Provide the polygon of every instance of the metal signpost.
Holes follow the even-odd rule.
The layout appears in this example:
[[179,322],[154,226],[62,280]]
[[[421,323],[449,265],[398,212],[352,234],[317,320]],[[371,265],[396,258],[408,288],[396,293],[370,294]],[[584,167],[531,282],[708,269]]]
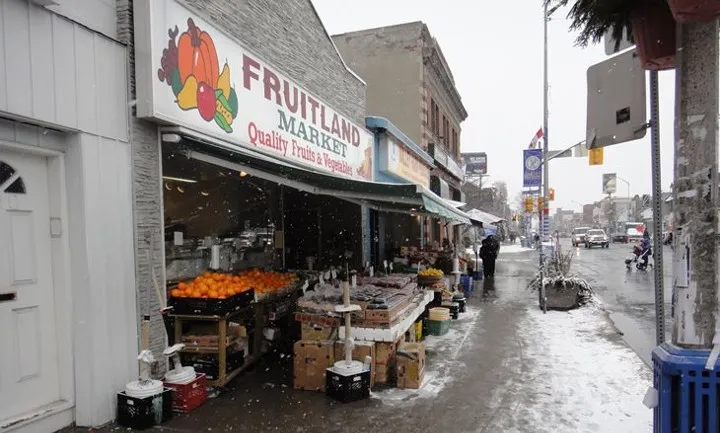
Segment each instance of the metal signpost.
[[[655,305],[656,319],[656,338],[659,344],[664,341],[664,286],[662,244],[662,189],[660,163],[658,81],[658,71],[650,71],[650,119],[647,123],[645,84],[646,72],[640,66],[634,47],[588,69],[588,142],[590,148],[598,148],[638,139],[644,137],[649,126],[651,134],[651,160],[652,172],[653,244]],[[623,40],[619,50],[614,50],[614,41],[606,35],[606,52],[613,55],[620,50],[632,47],[628,40]],[[617,177],[613,173],[613,179],[616,185]]]
[[659,120],[658,71],[650,71],[650,113],[651,147],[652,192],[653,224],[653,242],[655,303],[656,323],[656,339],[657,345],[663,344],[665,337],[664,287],[662,225],[662,201],[661,162],[659,132]]

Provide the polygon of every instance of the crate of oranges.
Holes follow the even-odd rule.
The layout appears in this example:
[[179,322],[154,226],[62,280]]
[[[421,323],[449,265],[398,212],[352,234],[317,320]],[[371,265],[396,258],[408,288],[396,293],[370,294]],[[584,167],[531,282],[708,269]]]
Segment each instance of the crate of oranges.
[[172,307],[175,314],[218,315],[225,315],[246,307],[254,301],[255,296],[252,284],[245,278],[227,273],[207,272],[192,280],[181,282],[170,289],[170,297],[168,305]]
[[299,279],[297,275],[293,273],[285,273],[270,271],[264,271],[257,269],[254,269],[241,272],[238,276],[241,280],[246,281],[254,290],[255,300],[260,301],[278,297],[286,294],[289,290],[295,286]]

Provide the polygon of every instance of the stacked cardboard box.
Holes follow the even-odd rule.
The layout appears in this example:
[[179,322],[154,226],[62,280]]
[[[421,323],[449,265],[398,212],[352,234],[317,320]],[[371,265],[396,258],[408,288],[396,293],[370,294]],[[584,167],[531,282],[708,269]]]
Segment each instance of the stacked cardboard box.
[[301,328],[301,340],[310,341],[323,341],[336,340],[338,333],[338,329],[334,327],[327,327],[319,325],[308,323],[302,323]]
[[398,347],[397,354],[397,388],[403,388],[418,389],[421,387],[424,376],[425,366],[425,349],[423,343],[403,343]]
[[[376,359],[376,343],[369,341],[358,341],[354,343],[352,355],[352,359],[364,363],[366,357],[371,357],[371,367],[370,385],[371,389],[375,385],[376,365],[375,361]],[[345,356],[344,347],[344,342],[338,341],[335,345],[335,360],[343,360]]]
[[376,342],[376,358],[375,362],[376,366],[375,383],[378,384],[394,384],[396,379],[396,352],[400,344],[404,343],[404,336],[397,341],[392,343],[386,342]]
[[294,351],[294,389],[318,391],[325,392],[326,376],[326,369],[334,364],[334,341],[301,341],[295,342]]

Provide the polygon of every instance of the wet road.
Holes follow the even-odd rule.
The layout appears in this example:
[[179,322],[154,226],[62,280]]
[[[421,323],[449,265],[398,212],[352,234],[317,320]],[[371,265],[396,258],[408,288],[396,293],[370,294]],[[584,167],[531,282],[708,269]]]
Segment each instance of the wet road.
[[[561,247],[567,252],[569,248],[575,251],[571,272],[589,280],[598,297],[610,313],[610,317],[618,330],[624,334],[623,338],[638,354],[646,364],[651,365],[651,351],[656,346],[654,276],[653,270],[649,268],[647,272],[638,272],[635,268],[630,273],[625,269],[624,260],[631,252],[632,244],[613,244],[607,249],[594,248],[589,250],[584,248],[572,248],[568,240],[561,240]],[[668,247],[663,248],[665,293],[664,291],[666,320],[665,324],[666,338],[669,341],[672,323],[671,315],[672,281],[672,250]]]

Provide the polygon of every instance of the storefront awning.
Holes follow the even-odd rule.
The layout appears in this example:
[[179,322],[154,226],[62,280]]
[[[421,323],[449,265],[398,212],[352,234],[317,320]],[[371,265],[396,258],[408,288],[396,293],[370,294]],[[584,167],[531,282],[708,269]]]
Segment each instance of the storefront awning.
[[330,196],[366,205],[377,210],[416,214],[428,214],[463,224],[471,224],[469,216],[421,185],[383,183],[355,180],[317,172],[287,162],[281,161],[268,155],[238,146],[180,127],[163,128],[163,134],[172,133],[180,136],[179,151],[183,151],[190,158],[240,171],[312,194]]
[[483,223],[483,225],[487,225],[496,224],[504,220],[505,219],[478,209],[472,209],[466,212],[471,219],[479,221]]

